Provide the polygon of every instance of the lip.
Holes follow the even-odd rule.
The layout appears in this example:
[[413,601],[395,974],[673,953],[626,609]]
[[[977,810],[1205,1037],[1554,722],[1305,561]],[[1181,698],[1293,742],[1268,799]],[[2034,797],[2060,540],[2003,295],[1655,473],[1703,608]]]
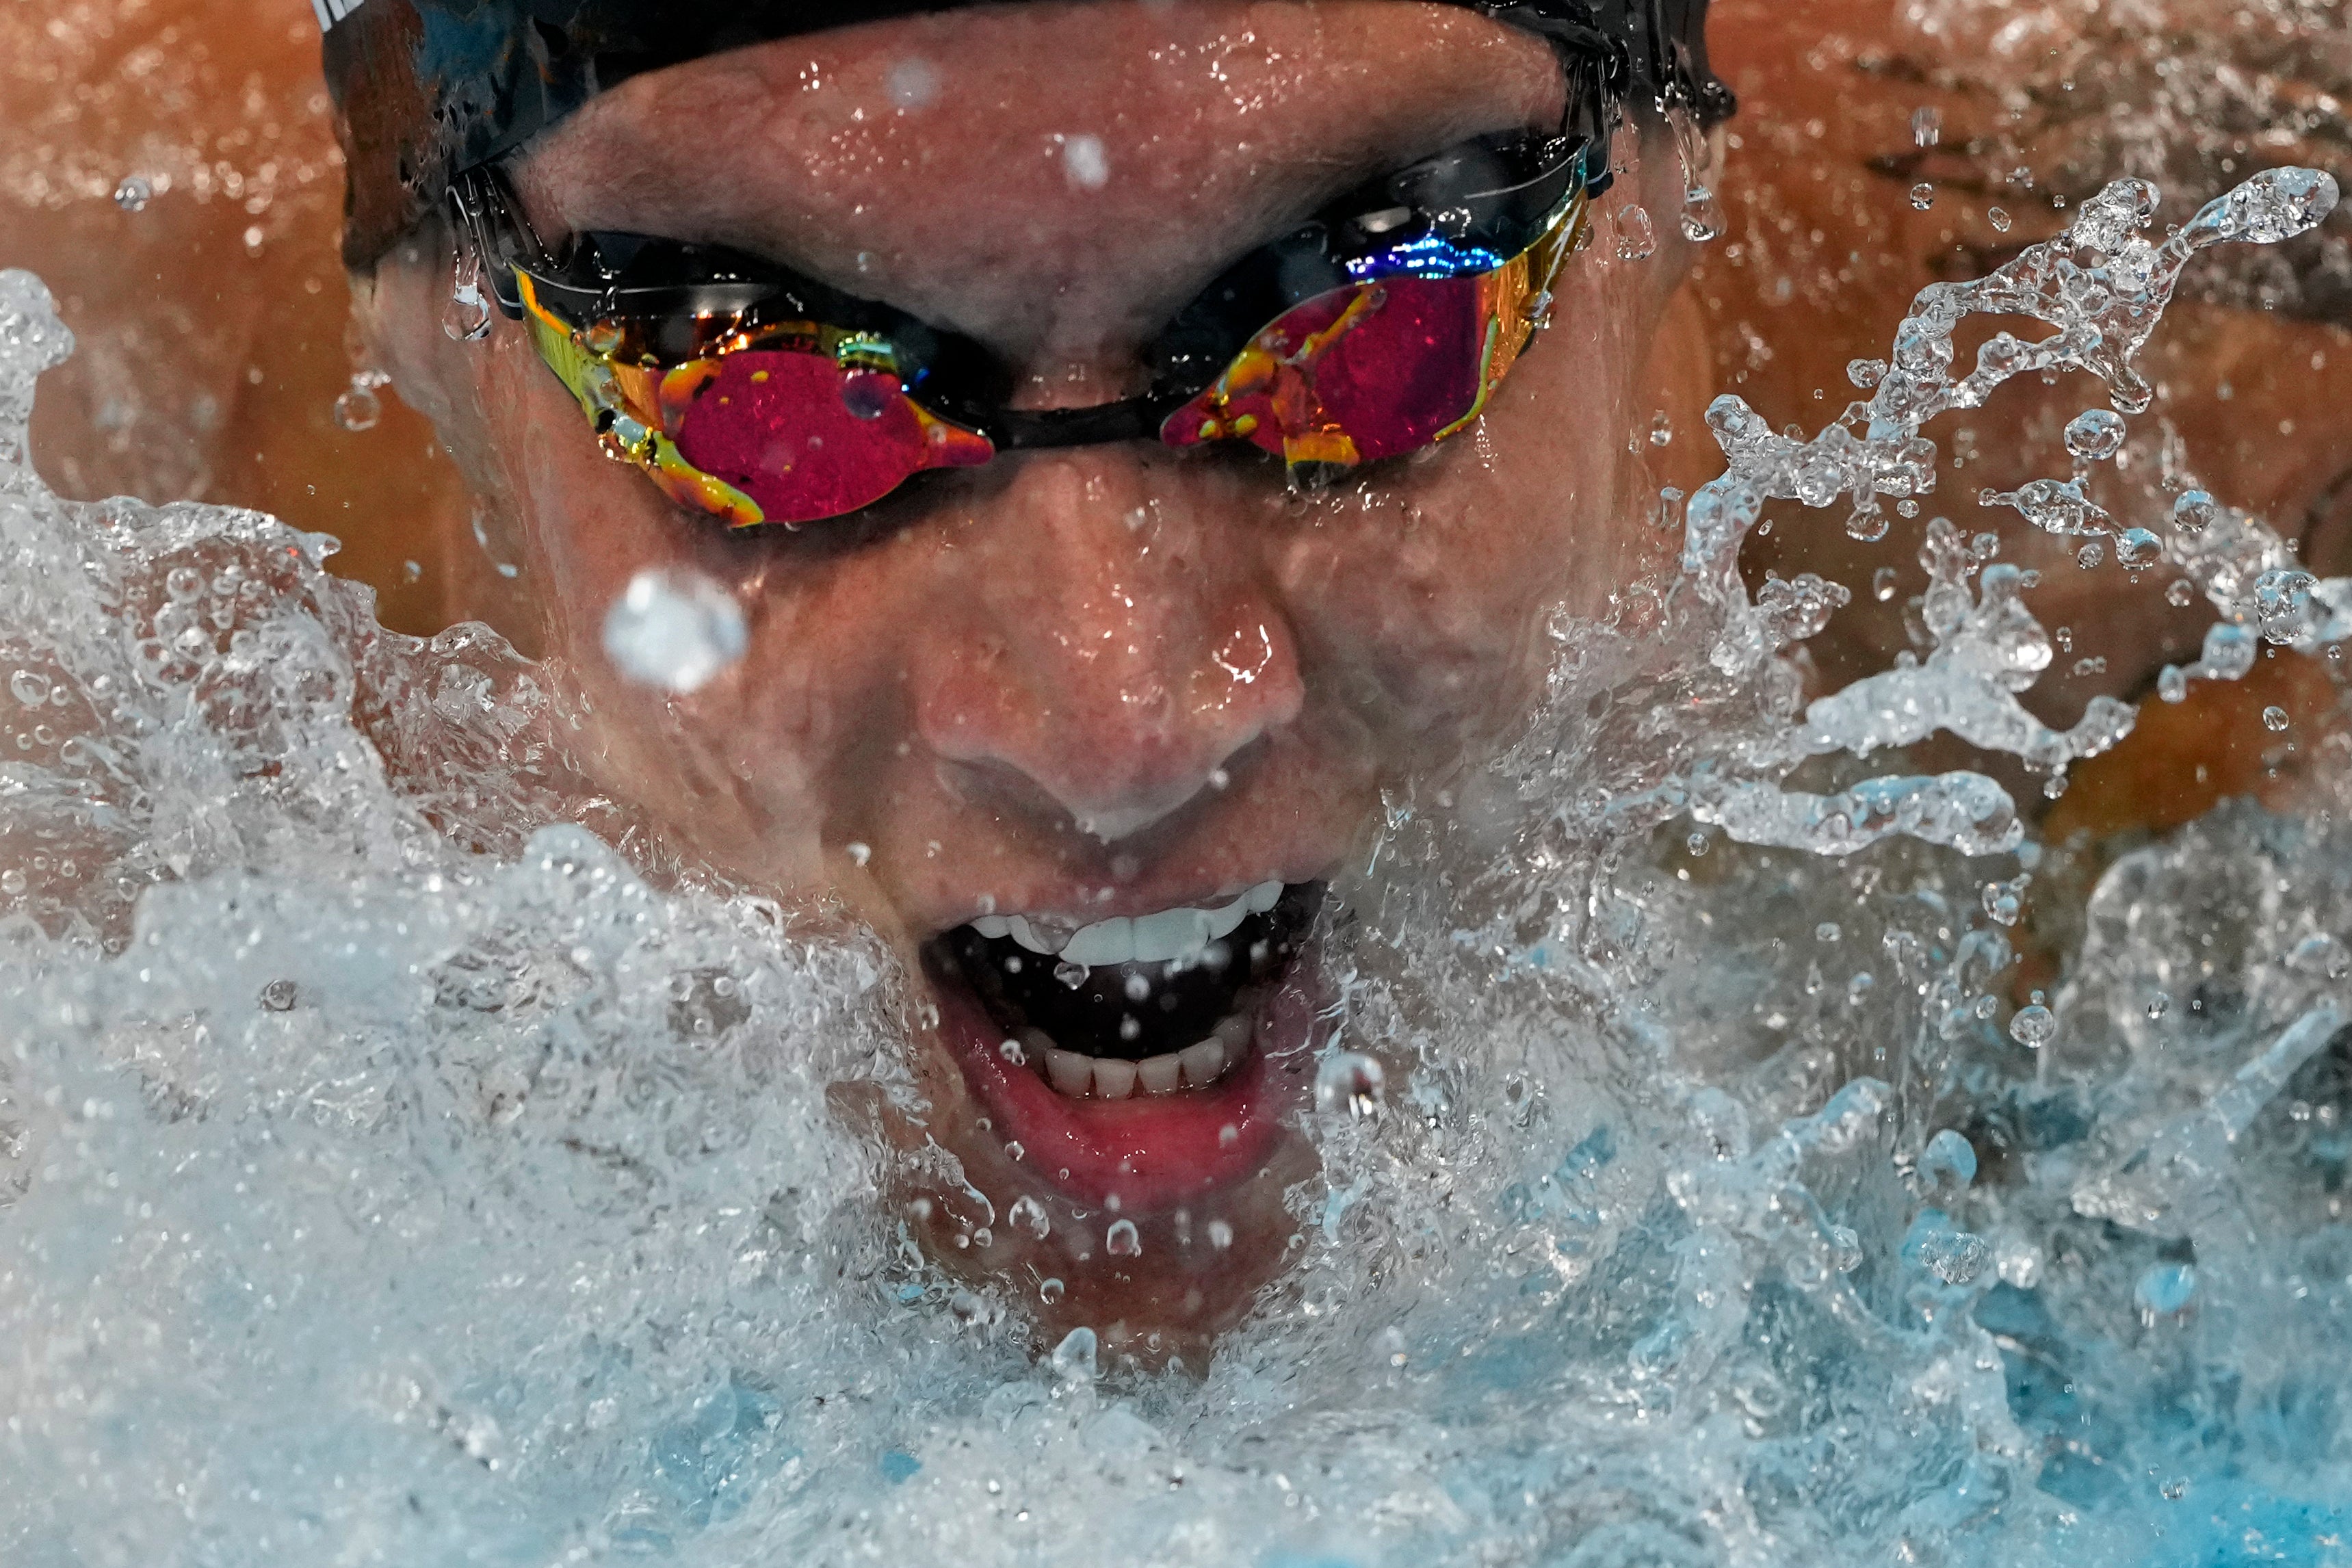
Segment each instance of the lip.
[[1303,1103],[1317,1018],[1304,981],[1315,973],[1316,949],[1309,943],[1258,1007],[1248,1054],[1227,1076],[1208,1089],[1111,1101],[1070,1099],[1055,1091],[1034,1069],[1006,1061],[999,1049],[1003,1035],[963,984],[935,973],[929,978],[940,1012],[939,1034],[992,1120],[992,1136],[1021,1148],[1017,1164],[1074,1202],[1134,1215],[1168,1209],[1246,1180],[1265,1165],[1291,1111]]

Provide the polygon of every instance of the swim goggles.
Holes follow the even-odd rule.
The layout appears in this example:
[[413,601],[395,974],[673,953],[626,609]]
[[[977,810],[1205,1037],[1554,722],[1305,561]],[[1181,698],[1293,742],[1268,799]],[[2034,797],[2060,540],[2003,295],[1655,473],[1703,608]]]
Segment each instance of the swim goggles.
[[1142,395],[1089,408],[1010,408],[1011,375],[978,343],[772,263],[727,249],[632,234],[587,231],[550,248],[530,227],[500,166],[478,165],[451,182],[451,214],[503,311],[524,323],[540,356],[577,399],[607,455],[638,467],[675,500],[740,526],[804,523],[858,511],[928,469],[982,466],[1002,452],[1155,438],[1171,447],[1245,444],[1283,458],[1294,484],[1325,484],[1360,466],[1428,447],[1470,425],[1549,312],[1555,275],[1588,236],[1590,199],[1607,185],[1606,148],[1590,136],[1538,133],[1477,139],[1354,189],[1290,233],[1244,256],[1172,320],[1143,354],[1150,387]]

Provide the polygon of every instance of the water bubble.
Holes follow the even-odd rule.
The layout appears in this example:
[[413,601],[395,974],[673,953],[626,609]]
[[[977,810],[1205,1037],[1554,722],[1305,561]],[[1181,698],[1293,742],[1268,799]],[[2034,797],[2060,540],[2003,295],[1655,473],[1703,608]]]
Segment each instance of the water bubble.
[[1814,935],[1817,942],[1827,944],[1840,942],[1843,934],[1841,926],[1835,921],[1822,921],[1816,925]]
[[871,847],[862,842],[852,841],[844,846],[854,865],[862,869],[869,864],[873,852]]
[[14,897],[22,895],[27,889],[28,880],[23,869],[11,866],[0,870],[0,892]]
[[1895,597],[1900,577],[1895,568],[1883,565],[1873,574],[1872,590],[1874,600],[1881,604],[1889,602]]
[[2104,546],[2096,541],[2084,544],[2077,552],[2074,559],[2078,568],[2087,571],[2095,569],[2104,562],[2105,553]]
[[1007,1223],[1034,1238],[1043,1238],[1049,1234],[1051,1227],[1050,1219],[1043,1205],[1033,1196],[1025,1194],[1014,1200],[1007,1211]]
[[1986,215],[1990,226],[1998,233],[2006,234],[2013,225],[2011,216],[2001,207],[1995,205],[1989,208]]
[[1076,990],[1086,984],[1089,974],[1088,967],[1071,961],[1064,960],[1056,963],[1053,973],[1056,980],[1069,989]]
[[1612,215],[1612,223],[1615,237],[1614,250],[1618,258],[1626,261],[1644,259],[1653,255],[1656,247],[1655,235],[1650,216],[1640,204],[1628,204]]
[[1916,146],[1924,149],[1936,147],[1941,142],[1942,113],[1940,108],[1930,105],[1916,109],[1911,118],[1911,129]]
[[2176,580],[2168,586],[2165,596],[2168,604],[2177,608],[2188,608],[2197,597],[2195,584],[2187,578]]
[[1991,1261],[1991,1249],[1982,1237],[1967,1232],[1943,1230],[1927,1239],[1920,1250],[1920,1258],[1927,1268],[1947,1285],[1962,1286],[1973,1280]]
[[1066,1283],[1057,1277],[1046,1277],[1040,1279],[1038,1286],[1038,1294],[1041,1300],[1048,1304],[1055,1303],[1062,1300],[1066,1292]]
[[206,585],[203,573],[194,567],[183,565],[172,569],[165,576],[164,584],[167,595],[175,604],[190,605],[203,595]]
[[2076,457],[2093,460],[2102,460],[2111,457],[2122,447],[2127,431],[2124,420],[2111,409],[2093,408],[2078,414],[2064,428],[2063,438],[2067,450]]
[[2171,999],[2168,992],[2158,990],[2151,994],[2146,1005],[2146,1015],[2151,1021],[2162,1018],[2169,1009]]
[[1687,853],[1695,858],[1706,855],[1710,847],[1711,841],[1707,835],[1702,832],[1694,831],[1686,837],[1685,843]]
[[1345,1110],[1360,1119],[1375,1114],[1384,1096],[1384,1071],[1377,1061],[1360,1053],[1341,1051],[1333,1054],[1318,1068],[1315,1089],[1316,1105],[1320,1111]]
[[261,990],[258,995],[258,1003],[265,1010],[280,1013],[290,1011],[296,1005],[299,994],[298,986],[292,980],[280,978],[268,983]]
[[133,174],[122,178],[112,193],[112,200],[121,211],[134,214],[144,210],[153,196],[153,186],[146,177]]
[[1652,447],[1663,447],[1670,444],[1673,438],[1673,429],[1670,418],[1664,412],[1661,411],[1654,415],[1649,429],[1648,437]]
[[1877,386],[1885,377],[1888,367],[1885,360],[1872,359],[1854,359],[1848,362],[1846,373],[1849,382],[1858,389],[1869,390]]
[[2189,686],[2189,674],[2179,666],[2167,665],[2158,674],[2157,690],[2159,700],[2168,703],[2178,703],[2185,700]]
[[52,689],[50,680],[39,672],[19,668],[10,678],[11,691],[17,700],[25,706],[37,708],[47,704]]
[[2029,1049],[2039,1049],[2052,1039],[2056,1032],[2057,1023],[2053,1014],[2044,1005],[2035,1002],[2019,1009],[2012,1017],[2009,1026],[2009,1034],[2013,1040]]
[[332,409],[334,420],[344,430],[356,433],[373,428],[379,423],[382,413],[381,398],[371,386],[355,383],[338,396]]
[[2198,489],[2192,489],[2182,494],[2175,502],[2173,511],[2173,526],[2188,533],[2200,531],[2211,522],[2219,510],[2218,504],[2210,493]]
[[1981,889],[1981,904],[1989,918],[1998,924],[2006,927],[2015,926],[2021,917],[2023,898],[2032,879],[2031,874],[2021,874],[2012,880],[1987,882]]
[[683,695],[698,690],[741,659],[748,648],[748,629],[740,605],[720,585],[698,573],[652,567],[637,574],[608,612],[602,633],[604,650],[617,670],[632,681]]
[[2175,1263],[2153,1266],[2141,1276],[2135,1288],[2134,1298],[2141,1311],[2152,1318],[2176,1317],[2188,1309],[2198,1287],[2197,1274],[2193,1264]]
[[1922,182],[1913,185],[1909,192],[1909,203],[1916,210],[1927,211],[1933,206],[1936,192],[1931,183]]
[[1091,1328],[1080,1327],[1069,1331],[1051,1353],[1050,1363],[1052,1371],[1064,1381],[1071,1383],[1092,1382],[1097,1375],[1097,1336]]
[[1142,1250],[1138,1228],[1132,1220],[1122,1218],[1112,1223],[1107,1229],[1105,1239],[1106,1251],[1111,1257],[1132,1257],[1139,1255]]
[[2185,1496],[2189,1487],[2189,1481],[2185,1476],[2164,1481],[2159,1488],[2159,1493],[2166,1501],[2177,1501]]
[[2261,716],[2264,727],[2273,731],[2284,731],[2290,726],[2290,716],[2284,707],[2273,705],[2264,708]]
[[1206,1237],[1212,1247],[1220,1251],[1229,1249],[1233,1244],[1234,1233],[1231,1225],[1222,1219],[1212,1219],[1205,1227]]

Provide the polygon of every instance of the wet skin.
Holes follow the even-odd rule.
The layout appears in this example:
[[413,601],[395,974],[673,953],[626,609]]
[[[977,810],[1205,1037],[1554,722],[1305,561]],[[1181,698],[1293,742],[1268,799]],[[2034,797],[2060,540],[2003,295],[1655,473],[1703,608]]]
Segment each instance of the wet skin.
[[[1605,615],[1610,591],[1654,565],[1664,541],[1638,522],[1662,474],[1626,451],[1633,421],[1663,405],[1695,419],[1706,359],[1676,288],[1685,258],[1667,222],[1658,255],[1626,265],[1603,242],[1570,261],[1555,315],[1478,425],[1426,457],[1378,466],[1324,495],[1290,495],[1273,459],[1130,444],[1019,455],[921,484],[849,521],[730,534],[598,454],[579,410],[509,322],[485,343],[452,343],[440,330],[447,258],[433,235],[390,259],[361,291],[362,315],[404,396],[431,414],[481,496],[490,552],[520,568],[511,581],[480,573],[457,606],[571,668],[594,714],[583,753],[602,784],[725,878],[806,902],[835,897],[898,946],[912,981],[913,1067],[930,1107],[922,1125],[888,1124],[908,1150],[936,1139],[973,1184],[914,1177],[906,1199],[940,1258],[1012,1283],[1052,1330],[1088,1322],[1143,1352],[1184,1351],[1238,1317],[1286,1255],[1282,1191],[1313,1168],[1289,1120],[1305,1088],[1320,985],[1312,947],[1258,1000],[1256,1056],[1212,1090],[1085,1110],[1081,1135],[1134,1145],[1135,1159],[1099,1182],[1005,1149],[1076,1103],[1032,1116],[1042,1079],[994,1084],[976,1050],[1003,1034],[922,954],[925,943],[989,910],[1095,920],[1221,901],[1256,883],[1328,879],[1365,839],[1383,784],[1453,771],[1507,736],[1539,687],[1549,611]],[[1031,6],[923,17],[761,46],[643,78],[603,97],[533,150],[520,184],[541,228],[622,227],[761,252],[982,341],[1016,372],[1026,406],[1085,405],[1135,388],[1138,350],[1226,264],[1357,181],[1485,132],[1557,122],[1561,86],[1547,47],[1475,16],[1389,0],[1337,4]],[[599,646],[604,614],[637,571],[690,565],[730,587],[751,622],[749,657],[693,697],[667,700],[619,679]],[[1680,171],[1659,138],[1607,200],[1675,212]],[[1108,179],[1073,178],[1065,137],[1097,137]],[[1051,1216],[1045,1239],[1008,1219],[1024,1195]],[[1140,1249],[1106,1246],[1116,1196]]]

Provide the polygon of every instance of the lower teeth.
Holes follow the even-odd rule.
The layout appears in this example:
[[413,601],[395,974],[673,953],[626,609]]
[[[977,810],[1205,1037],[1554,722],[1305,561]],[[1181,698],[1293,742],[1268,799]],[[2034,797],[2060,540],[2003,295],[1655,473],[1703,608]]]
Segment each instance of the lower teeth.
[[1041,1065],[1048,1083],[1064,1097],[1113,1100],[1174,1093],[1181,1089],[1205,1089],[1225,1075],[1245,1052],[1251,1037],[1250,1007],[1222,1019],[1210,1036],[1182,1050],[1147,1058],[1139,1061],[1092,1058],[1055,1047],[1041,1031],[1026,1030],[1022,1043],[1028,1059]]

